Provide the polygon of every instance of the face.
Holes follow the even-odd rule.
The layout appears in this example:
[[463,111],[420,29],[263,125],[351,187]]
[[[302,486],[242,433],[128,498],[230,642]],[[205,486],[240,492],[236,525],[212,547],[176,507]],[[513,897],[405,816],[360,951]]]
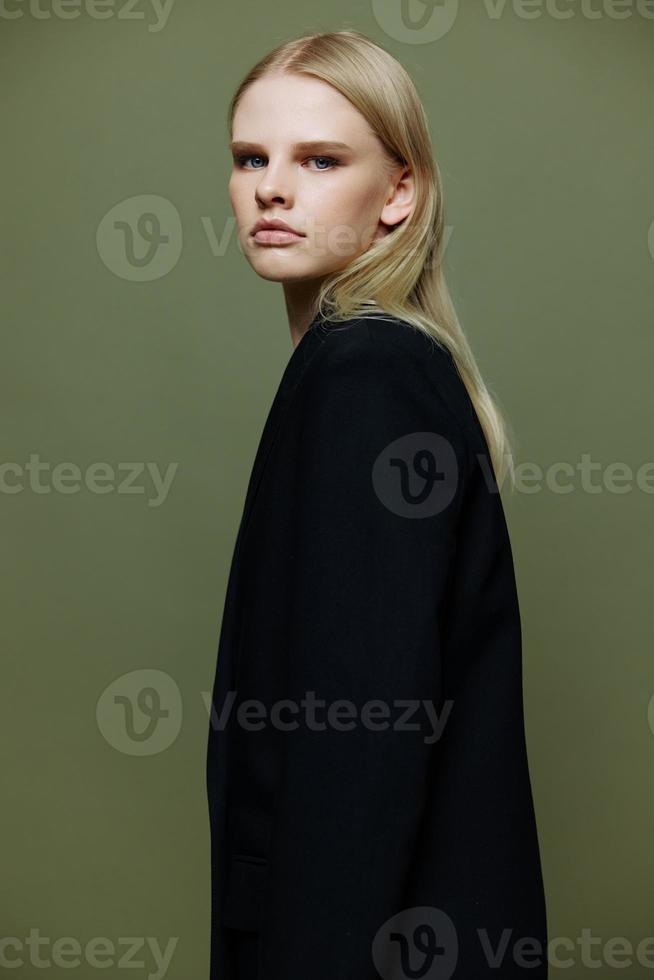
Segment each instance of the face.
[[[232,134],[233,167],[229,183],[229,194],[244,252],[255,271],[265,279],[282,282],[319,280],[345,266],[410,213],[414,187],[409,171],[387,157],[381,143],[359,111],[331,85],[313,77],[286,74],[263,77],[251,84],[245,92],[234,115]],[[292,231],[254,230],[257,222],[277,219],[283,221]]]

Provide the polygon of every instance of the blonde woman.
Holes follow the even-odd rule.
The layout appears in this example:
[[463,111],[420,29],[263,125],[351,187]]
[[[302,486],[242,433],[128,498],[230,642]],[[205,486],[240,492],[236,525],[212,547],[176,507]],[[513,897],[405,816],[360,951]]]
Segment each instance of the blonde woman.
[[220,636],[207,759],[207,779],[212,849],[211,980],[374,980],[547,976],[545,900],[523,722],[521,628],[511,549],[498,486],[513,475],[506,425],[480,374],[451,302],[442,273],[443,196],[423,108],[408,73],[390,54],[360,33],[346,30],[296,37],[267,54],[243,79],[230,105],[229,130],[233,163],[229,192],[245,256],[259,277],[282,285],[293,349],[266,421],[251,475],[231,566]]

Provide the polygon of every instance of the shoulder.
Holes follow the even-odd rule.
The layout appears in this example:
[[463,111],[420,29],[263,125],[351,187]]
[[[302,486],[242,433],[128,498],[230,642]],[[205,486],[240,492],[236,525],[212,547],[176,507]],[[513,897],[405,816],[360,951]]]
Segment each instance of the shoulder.
[[367,441],[372,445],[411,433],[437,433],[452,445],[462,467],[468,472],[471,464],[472,450],[467,414],[467,394],[450,353],[411,324],[393,317],[378,318],[368,315],[344,321],[328,321],[321,326],[322,338],[319,355],[314,358],[303,379],[302,409],[305,416],[304,427],[308,438],[319,440],[323,431],[346,428],[352,440]]
[[408,373],[422,367],[427,363],[430,369],[450,372],[455,366],[450,353],[434,339],[408,322],[387,314],[383,316],[371,315],[353,318],[343,322],[327,322],[323,327],[325,354],[321,361],[324,370],[350,363],[372,371],[391,367]]
[[358,404],[371,410],[400,410],[427,418],[456,434],[458,441],[468,443],[471,433],[472,405],[451,353],[431,337],[408,322],[387,314],[382,317],[367,315],[342,322],[327,322],[322,326],[323,336],[321,356],[316,358],[308,382],[313,398],[321,404],[327,405],[348,400],[353,408]]

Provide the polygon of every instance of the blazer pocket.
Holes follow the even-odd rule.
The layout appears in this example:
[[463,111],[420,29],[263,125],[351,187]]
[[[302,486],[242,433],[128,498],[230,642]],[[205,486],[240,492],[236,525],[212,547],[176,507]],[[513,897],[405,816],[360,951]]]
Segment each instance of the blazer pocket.
[[261,927],[262,903],[265,884],[268,872],[268,863],[267,859],[252,855],[235,854],[229,858],[226,891],[223,903],[222,921],[224,926],[237,929],[259,932]]

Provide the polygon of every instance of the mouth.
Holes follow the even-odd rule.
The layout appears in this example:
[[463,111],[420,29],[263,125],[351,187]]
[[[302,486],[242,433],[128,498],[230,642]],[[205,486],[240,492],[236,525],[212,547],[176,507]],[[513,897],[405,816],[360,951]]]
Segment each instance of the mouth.
[[255,225],[255,230],[252,235],[253,240],[259,244],[266,245],[284,245],[296,243],[302,240],[306,236],[289,228],[283,228],[271,226],[263,227],[256,229]]

